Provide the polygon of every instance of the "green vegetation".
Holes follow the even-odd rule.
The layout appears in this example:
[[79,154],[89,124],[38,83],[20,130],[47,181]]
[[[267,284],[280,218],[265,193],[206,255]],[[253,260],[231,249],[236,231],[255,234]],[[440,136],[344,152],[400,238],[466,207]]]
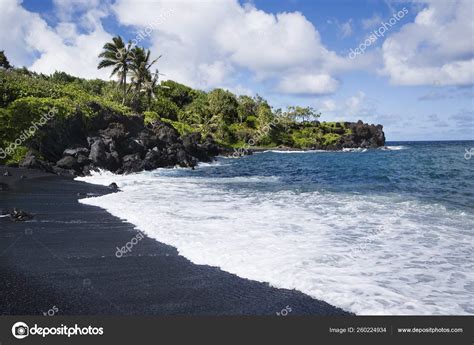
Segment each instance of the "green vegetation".
[[9,62],[6,56],[5,55],[3,50],[1,51],[0,52],[0,67],[7,69],[10,69],[12,67]]
[[[342,136],[351,134],[343,123],[320,122],[316,120],[322,115],[309,107],[292,106],[285,110],[273,109],[263,97],[237,96],[225,89],[215,89],[208,92],[197,90],[170,80],[160,82],[158,69],[151,73],[151,68],[158,61],[150,59],[151,54],[149,50],[126,43],[119,37],[114,37],[111,43],[105,43],[98,68],[111,68],[111,77],[117,77],[118,81],[88,80],[76,77],[59,71],[49,75],[39,74],[23,68],[15,68],[11,66],[2,50],[0,54],[0,147],[5,148],[21,136],[22,132],[51,110],[55,108],[54,125],[59,125],[62,120],[72,116],[80,116],[85,122],[102,112],[113,112],[124,115],[143,114],[146,124],[160,119],[171,124],[183,135],[198,131],[204,136],[210,134],[221,144],[228,147],[243,147],[256,146],[273,147],[281,145],[299,148],[331,148],[340,142]],[[26,153],[27,139],[8,159],[18,161]],[[32,135],[41,135],[41,129]]]

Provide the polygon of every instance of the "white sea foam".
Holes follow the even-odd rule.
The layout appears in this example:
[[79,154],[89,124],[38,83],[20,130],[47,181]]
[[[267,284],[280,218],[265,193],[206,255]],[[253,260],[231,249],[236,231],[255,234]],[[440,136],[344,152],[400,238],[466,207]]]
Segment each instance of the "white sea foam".
[[367,149],[365,148],[343,148],[342,151],[345,152],[367,152]]
[[338,152],[365,152],[368,150],[365,148],[343,148],[342,151],[340,150],[267,150],[262,152],[264,153],[269,152],[287,154],[296,154],[315,153],[325,153],[332,152],[330,153]]
[[404,150],[408,148],[405,146],[385,146],[381,149],[394,151],[397,150]]
[[277,153],[290,154],[306,153],[323,152],[327,152],[323,150],[266,150],[262,152],[264,153],[269,152]]
[[265,193],[243,188],[231,193],[227,185],[233,181],[260,183],[273,183],[276,178],[260,176],[232,179],[179,177],[176,170],[164,170],[119,176],[106,172],[79,179],[87,182],[107,185],[115,181],[123,192],[100,197],[81,199],[82,203],[102,207],[114,215],[134,224],[152,238],[176,247],[181,254],[195,263],[211,265],[246,278],[267,282],[277,287],[299,290],[310,295],[359,314],[474,314],[474,283],[472,274],[473,256],[473,214],[451,211],[440,205],[404,200],[397,196],[357,195],[320,192],[296,193],[288,191]]

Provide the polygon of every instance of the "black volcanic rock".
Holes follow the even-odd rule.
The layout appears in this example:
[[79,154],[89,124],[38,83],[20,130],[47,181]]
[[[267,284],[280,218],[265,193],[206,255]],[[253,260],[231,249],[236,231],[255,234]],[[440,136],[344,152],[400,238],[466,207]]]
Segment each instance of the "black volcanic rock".
[[178,142],[179,138],[179,132],[173,127],[169,124],[158,120],[152,124],[152,132],[156,135],[159,140],[167,144],[172,144]]
[[[233,154],[233,150],[220,147],[210,134],[204,138],[197,132],[182,136],[171,124],[158,120],[146,125],[142,115],[122,115],[93,102],[89,104],[96,115],[89,118],[81,114],[79,110],[68,119],[55,119],[40,129],[40,134],[27,144],[32,149],[20,163],[20,167],[39,169],[65,176],[88,175],[92,170],[106,169],[116,173],[128,173],[178,165],[182,167],[195,167],[199,161],[208,162],[220,154]],[[315,147],[315,148],[339,150],[343,148],[365,147],[370,148],[382,146],[386,143],[382,125],[370,125],[359,121],[355,123],[347,122],[343,125],[337,122],[333,128],[324,127],[324,131],[341,135],[339,139],[330,146]],[[301,123],[291,125],[296,129],[300,129]]]
[[11,220],[16,222],[21,221],[25,221],[29,220],[33,218],[33,215],[25,211],[18,209],[14,208],[13,210],[9,212],[10,218]]
[[158,150],[160,149],[156,148],[148,151],[143,161],[143,169],[146,170],[152,170],[160,167],[164,167],[173,165],[173,162],[170,160],[168,155],[162,150]]
[[97,139],[91,144],[90,155],[89,153],[89,158],[93,163],[99,167],[103,167],[106,165],[107,155],[106,157],[105,145],[102,139]]
[[132,138],[127,138],[121,143],[117,149],[118,153],[119,151],[121,155],[126,155],[135,153],[139,153],[141,155],[145,154],[146,148],[139,140]]
[[82,154],[78,154],[77,157],[77,164],[78,162],[79,166],[83,166],[88,164],[92,161],[88,158],[88,156]]
[[65,156],[56,163],[57,166],[61,168],[69,170],[73,169],[73,170],[77,169],[79,165],[78,164],[77,160],[74,157],[70,156]]
[[114,182],[113,182],[107,187],[110,189],[114,191],[119,191],[119,189],[118,185]]
[[138,153],[134,153],[136,154],[130,154],[123,157],[122,160],[123,164],[120,170],[121,173],[127,173],[138,172],[143,170],[143,162]]
[[209,153],[207,149],[208,147],[203,146],[200,144],[201,140],[201,133],[195,132],[182,137],[182,140],[185,151],[190,155],[195,157],[199,160],[204,162],[208,162],[212,161],[212,157]]
[[63,155],[64,156],[69,156],[76,157],[77,159],[78,155],[81,155],[88,156],[90,152],[89,149],[88,149],[84,147],[79,147],[75,148],[72,148],[64,150]]
[[364,123],[360,120],[356,123],[345,122],[345,125],[351,130],[352,134],[342,137],[341,142],[341,147],[346,148],[355,148],[359,147],[366,148],[374,148],[379,147],[385,145],[385,137],[382,125],[371,125]]
[[120,123],[111,123],[106,129],[99,131],[100,135],[104,138],[112,139],[114,141],[119,141],[119,142],[124,139],[128,136],[128,133],[124,125]]
[[39,159],[36,156],[32,151],[29,151],[26,155],[24,159],[19,163],[19,167],[21,168],[36,169],[48,172],[52,172],[52,164]]
[[219,155],[221,150],[221,149],[216,143],[211,135],[208,135],[205,140],[203,144],[201,145],[202,149],[206,151],[207,152],[209,156],[213,157]]

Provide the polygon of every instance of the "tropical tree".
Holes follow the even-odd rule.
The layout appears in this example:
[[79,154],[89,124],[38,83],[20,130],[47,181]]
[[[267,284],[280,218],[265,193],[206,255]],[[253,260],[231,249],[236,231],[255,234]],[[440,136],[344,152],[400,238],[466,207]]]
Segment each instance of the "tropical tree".
[[0,52],[0,67],[2,67],[6,69],[11,69],[12,67],[9,62],[3,50],[1,51]]
[[290,106],[287,111],[288,117],[294,120],[295,121],[301,120],[303,123],[307,120],[311,120],[311,119],[315,120],[321,116],[321,113],[317,113],[315,109],[311,107]]
[[132,81],[130,88],[134,90],[136,95],[144,90],[146,84],[151,83],[154,78],[158,80],[158,74],[153,75],[150,71],[151,68],[161,56],[154,60],[150,62],[150,51],[140,47],[135,47],[131,50],[132,60],[130,66],[131,75]]
[[264,99],[257,95],[256,99],[257,105],[256,115],[258,123],[258,128],[262,128],[269,124],[273,119],[273,115],[272,110],[270,106],[267,101],[264,100]]
[[116,75],[119,79],[119,86],[122,87],[123,93],[123,97],[122,104],[126,103],[125,102],[127,91],[127,75],[129,71],[133,56],[131,48],[131,43],[125,44],[123,40],[120,36],[117,36],[112,39],[112,42],[108,42],[103,46],[103,50],[98,56],[103,59],[99,62],[98,69],[109,67],[113,67],[111,77]]
[[242,95],[238,97],[238,107],[237,109],[239,121],[241,124],[246,121],[247,118],[251,116],[255,116],[257,112],[258,103],[252,98],[248,96],[244,95]]
[[203,134],[208,134],[211,130],[212,115],[209,108],[209,104],[206,92],[198,91],[195,96],[193,102],[186,106],[185,110],[181,112],[181,120],[187,123],[194,126],[199,126],[200,130]]
[[238,119],[238,111],[237,113],[238,103],[236,97],[231,92],[218,88],[211,91],[208,95],[209,110],[213,117],[221,119],[223,123],[230,124],[235,123]]
[[147,110],[150,110],[151,104],[152,99],[156,97],[155,90],[161,85],[158,85],[159,77],[160,73],[156,68],[155,72],[150,74],[150,78],[144,81],[143,85],[143,89],[146,95],[147,99]]
[[167,80],[161,83],[161,88],[160,93],[162,96],[167,98],[174,102],[179,108],[183,108],[187,106],[192,103],[195,98],[200,96],[198,91],[184,85],[171,80]]

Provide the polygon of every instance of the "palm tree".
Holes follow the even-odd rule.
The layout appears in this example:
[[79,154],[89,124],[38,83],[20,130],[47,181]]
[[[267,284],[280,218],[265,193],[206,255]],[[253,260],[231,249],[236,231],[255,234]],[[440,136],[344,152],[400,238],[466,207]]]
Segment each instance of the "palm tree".
[[103,47],[103,51],[99,55],[100,58],[103,58],[98,65],[98,69],[109,67],[114,67],[110,77],[117,75],[119,79],[119,84],[123,89],[123,99],[122,104],[126,103],[125,102],[127,90],[127,74],[129,70],[129,67],[132,61],[133,55],[131,51],[131,45],[130,41],[126,46],[123,40],[120,36],[117,36],[112,39],[112,42],[106,43]]
[[129,89],[133,88],[135,92],[134,97],[143,91],[146,92],[148,101],[148,109],[150,108],[151,98],[154,97],[154,90],[157,85],[159,77],[159,73],[157,69],[155,73],[151,73],[150,69],[156,62],[161,56],[150,62],[150,51],[140,47],[135,47],[131,50],[133,57],[132,62],[130,68],[132,75],[132,84]]
[[[154,73],[151,74],[151,79],[145,81],[144,86],[144,91],[146,92],[147,100],[147,110],[150,110],[151,104],[151,100],[156,97],[155,93],[155,89],[159,86],[158,83],[160,72],[156,69]],[[168,88],[165,86],[161,86],[159,87]]]

